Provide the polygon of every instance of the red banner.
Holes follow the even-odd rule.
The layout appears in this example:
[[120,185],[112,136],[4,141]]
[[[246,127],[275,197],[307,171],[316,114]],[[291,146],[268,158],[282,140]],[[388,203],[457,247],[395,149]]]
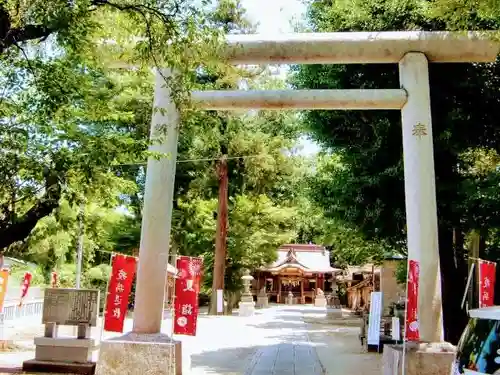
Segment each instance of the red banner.
[[51,285],[52,288],[57,288],[58,282],[58,276],[57,272],[53,271],[55,272],[52,272]]
[[20,301],[19,306],[22,306],[24,298],[25,298],[28,292],[31,282],[32,278],[32,274],[30,272],[26,272],[23,279],[21,291],[21,297]]
[[418,341],[419,339],[418,303],[419,279],[419,263],[414,260],[410,260],[409,262],[407,286],[406,327],[405,331],[406,339],[409,341]]
[[200,283],[203,266],[203,262],[201,258],[182,256],[177,259],[176,268],[177,266],[177,277],[175,283],[174,323],[174,334],[196,336],[196,330],[198,311],[198,299],[200,287]]
[[479,260],[479,306],[480,308],[494,305],[494,293],[496,274],[496,263],[482,260]]
[[114,255],[112,261],[112,271],[109,282],[106,303],[106,307],[104,315],[104,330],[112,332],[123,332],[124,322],[128,308],[128,302],[136,269],[136,265],[137,261],[135,257],[120,255]]
[[2,312],[3,308],[3,306],[8,286],[9,272],[8,270],[3,269],[1,270],[0,271],[0,312]]

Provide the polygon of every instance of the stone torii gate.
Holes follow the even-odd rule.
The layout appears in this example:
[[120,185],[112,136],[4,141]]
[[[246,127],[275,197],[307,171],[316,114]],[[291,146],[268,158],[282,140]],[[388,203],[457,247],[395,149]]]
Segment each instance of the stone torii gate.
[[[192,101],[200,108],[210,110],[268,109],[365,110],[390,109],[401,110],[408,246],[409,259],[420,262],[420,282],[418,308],[421,341],[442,342],[442,312],[437,223],[433,146],[428,63],[441,63],[494,62],[500,46],[483,35],[468,33],[428,32],[353,32],[349,33],[331,33],[285,34],[271,38],[261,35],[229,35],[223,56],[234,64],[355,64],[388,63],[399,64],[401,89],[357,90],[296,90],[244,91],[198,91],[192,93]],[[166,68],[161,74],[157,72],[155,82],[154,107],[164,109],[153,113],[150,138],[156,138],[163,126],[167,125],[167,137],[163,143],[152,145],[150,150],[170,155],[159,160],[150,157],[147,166],[142,228],[135,305],[133,333],[124,336],[124,340],[155,342],[158,351],[167,340],[159,336],[163,312],[164,288],[168,261],[179,122],[179,116],[164,80],[171,72]],[[137,374],[145,372],[151,364],[150,350],[143,349],[141,357],[137,355],[126,365],[137,369]],[[128,362],[126,353],[120,358]],[[108,366],[106,374],[113,374]]]

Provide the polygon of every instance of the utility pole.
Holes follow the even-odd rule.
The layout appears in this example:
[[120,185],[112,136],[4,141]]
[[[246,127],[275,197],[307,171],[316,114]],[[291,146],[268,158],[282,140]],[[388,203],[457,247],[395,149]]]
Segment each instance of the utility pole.
[[83,260],[83,253],[84,231],[83,219],[84,213],[84,204],[81,202],[78,215],[78,233],[77,248],[76,271],[76,288],[79,289],[81,288],[82,264]]
[[222,289],[222,299],[223,297],[224,286],[225,264],[227,249],[228,210],[228,172],[227,155],[224,154],[217,164],[217,172],[219,183],[218,207],[215,248],[214,267],[213,276],[212,293],[210,309],[210,315],[222,315],[224,312],[217,311],[218,299],[219,296],[217,291]]

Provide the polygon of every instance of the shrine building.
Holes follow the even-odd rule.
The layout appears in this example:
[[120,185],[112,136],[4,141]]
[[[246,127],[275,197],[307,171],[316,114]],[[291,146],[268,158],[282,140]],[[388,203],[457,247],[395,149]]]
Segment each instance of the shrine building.
[[269,302],[280,303],[285,303],[290,291],[293,295],[294,303],[301,304],[313,303],[319,288],[326,294],[332,292],[332,285],[335,286],[335,274],[342,270],[331,267],[330,258],[330,253],[325,247],[311,244],[288,244],[280,247],[277,251],[277,260],[269,266],[261,268],[253,274],[254,278],[252,288],[253,295],[257,295],[262,288],[265,288],[266,292],[269,297]]

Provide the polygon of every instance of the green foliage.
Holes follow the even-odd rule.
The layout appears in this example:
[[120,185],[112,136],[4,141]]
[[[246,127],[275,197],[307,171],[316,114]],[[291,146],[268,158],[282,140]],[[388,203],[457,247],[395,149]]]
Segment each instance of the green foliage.
[[0,249],[25,240],[40,219],[51,214],[63,198],[71,204],[89,200],[111,208],[121,203],[121,194],[129,194],[136,187],[127,174],[121,175],[120,165],[144,161],[151,108],[151,65],[167,65],[180,72],[173,85],[175,101],[185,104],[193,73],[203,60],[211,63],[204,55],[217,49],[218,30],[207,27],[206,5],[198,10],[190,1],[159,0],[147,2],[84,0],[73,2],[52,1],[50,6],[37,0],[23,1],[0,1],[0,82],[4,88],[0,96],[0,138],[2,146],[0,176],[5,183],[0,187]]

